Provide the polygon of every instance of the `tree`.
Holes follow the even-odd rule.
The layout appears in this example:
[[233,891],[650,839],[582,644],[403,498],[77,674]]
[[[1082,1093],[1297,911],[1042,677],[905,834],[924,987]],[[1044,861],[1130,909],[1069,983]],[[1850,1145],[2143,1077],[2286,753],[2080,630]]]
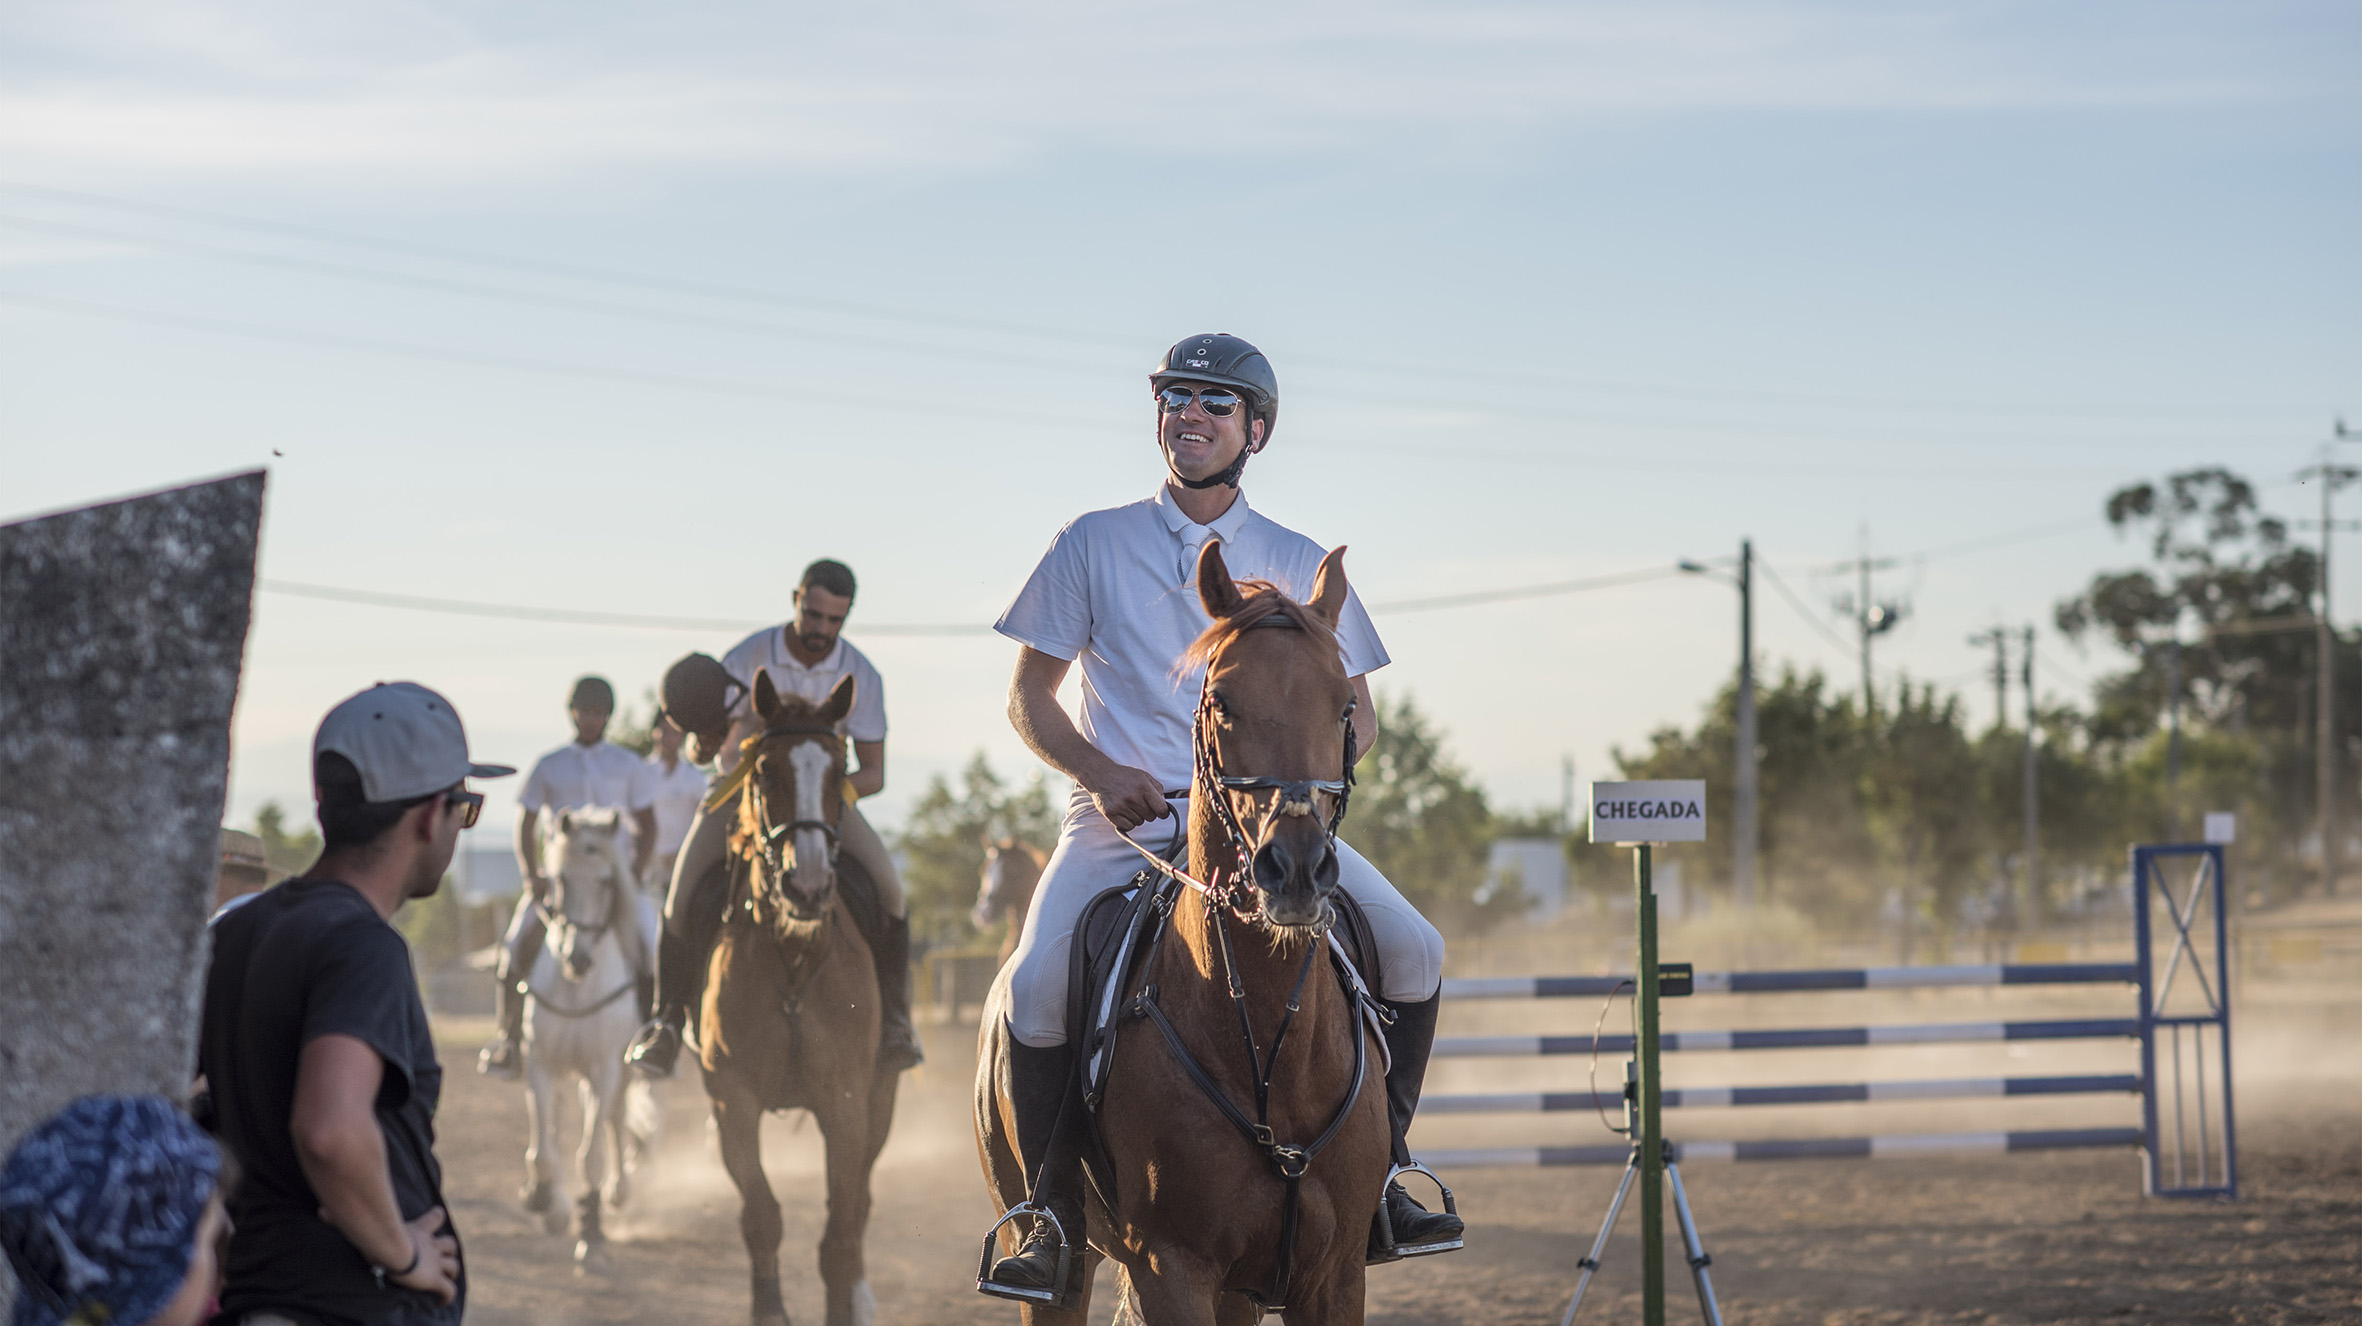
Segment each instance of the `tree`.
[[1495,829],[1484,794],[1445,750],[1443,736],[1407,696],[1392,698],[1377,697],[1380,733],[1375,749],[1361,762],[1343,836],[1432,921],[1445,928],[1477,931],[1521,913],[1527,900],[1520,890],[1486,888],[1488,856]]
[[1061,816],[1045,781],[1039,775],[1014,786],[997,774],[979,750],[961,773],[958,790],[942,774],[936,774],[914,808],[897,844],[903,853],[913,930],[936,945],[956,945],[974,935],[968,916],[976,897],[988,842],[1009,835],[1047,851],[1055,844]]
[[286,810],[274,800],[265,802],[256,812],[254,831],[263,844],[266,863],[275,872],[298,873],[310,867],[320,854],[322,843],[318,829],[308,825],[292,833],[286,829]]

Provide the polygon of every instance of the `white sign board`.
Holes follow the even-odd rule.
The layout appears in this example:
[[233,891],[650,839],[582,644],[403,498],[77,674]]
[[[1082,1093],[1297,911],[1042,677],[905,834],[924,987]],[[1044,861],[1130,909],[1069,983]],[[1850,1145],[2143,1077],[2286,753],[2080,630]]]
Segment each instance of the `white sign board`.
[[1706,839],[1704,780],[1661,780],[1592,783],[1590,841],[1617,844],[1695,842]]
[[2210,812],[2205,815],[2203,840],[2210,844],[2228,844],[2236,841],[2236,815],[2231,812]]

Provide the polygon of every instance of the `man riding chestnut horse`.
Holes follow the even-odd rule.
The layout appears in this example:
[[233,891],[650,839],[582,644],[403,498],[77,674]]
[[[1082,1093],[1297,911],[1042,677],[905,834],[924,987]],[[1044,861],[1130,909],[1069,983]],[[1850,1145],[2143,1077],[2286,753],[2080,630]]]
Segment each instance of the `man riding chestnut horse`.
[[[1046,1155],[1071,1158],[1072,1147],[1051,1145],[1079,1079],[1067,1023],[1070,949],[1077,920],[1094,895],[1131,877],[1143,863],[1129,832],[1169,816],[1187,820],[1204,661],[1187,655],[1209,624],[1195,581],[1205,545],[1217,540],[1229,572],[1308,601],[1323,559],[1322,546],[1251,509],[1238,484],[1247,461],[1269,443],[1279,399],[1269,360],[1245,340],[1219,333],[1175,344],[1150,377],[1168,478],[1149,499],[1082,515],[1063,528],[995,629],[1023,645],[1010,689],[1010,719],[1032,750],[1075,783],[1058,842],[1032,901],[1016,951],[999,975],[1009,1043],[1004,1082],[1024,1172],[1038,1175],[1032,1200],[1077,1238],[1084,1227],[1080,1165],[1043,1162]],[[1442,937],[1370,863],[1342,840],[1334,842],[1336,887],[1361,905],[1378,951],[1390,1068],[1384,1079],[1396,1158],[1417,1101],[1436,1027],[1443,959]],[[1358,599],[1347,594],[1333,626],[1352,692],[1350,752],[1368,753],[1378,734],[1366,676],[1390,661]],[[1061,1236],[1049,1221],[1035,1220],[1017,1250],[993,1264],[979,1289],[1027,1299],[1063,1293]],[[1388,1183],[1374,1248],[1441,1251],[1458,1246],[1462,1222],[1453,1214],[1426,1211],[1397,1184]],[[1058,689],[1078,658],[1084,679],[1080,729],[1058,701]]]
[[[765,726],[753,703],[757,675],[767,675],[777,693],[820,706],[844,678],[854,681],[851,711],[835,726],[852,745],[856,765],[845,779],[842,816],[833,828],[840,848],[857,862],[876,895],[876,905],[852,909],[871,932],[863,935],[874,957],[882,1008],[878,1066],[881,1073],[899,1072],[922,1063],[923,1053],[910,1017],[909,930],[904,887],[892,859],[854,802],[884,788],[887,725],[881,676],[868,658],[840,635],[857,591],[853,572],[841,562],[822,558],[807,567],[794,595],[795,619],[750,635],[720,661],[694,654],[675,664],[665,677],[665,713],[689,735],[691,758],[698,764],[719,757],[719,782],[727,783],[747,741]],[[680,1051],[685,1023],[698,1003],[729,896],[724,862],[731,826],[739,821],[738,792],[700,809],[678,854],[657,946],[655,1015],[631,1046],[625,1059],[650,1076],[670,1076]]]

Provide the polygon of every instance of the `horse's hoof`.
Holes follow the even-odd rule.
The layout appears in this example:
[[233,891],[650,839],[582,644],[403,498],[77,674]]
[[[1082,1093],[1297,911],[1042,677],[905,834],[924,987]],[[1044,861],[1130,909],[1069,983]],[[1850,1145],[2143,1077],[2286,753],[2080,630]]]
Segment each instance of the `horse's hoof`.
[[561,1236],[568,1232],[571,1222],[569,1214],[563,1209],[553,1207],[542,1213],[542,1223],[546,1233],[555,1236]]
[[604,1275],[611,1269],[612,1259],[605,1240],[592,1241],[585,1239],[577,1242],[573,1254],[578,1274]]
[[554,1209],[554,1186],[546,1181],[527,1184],[520,1192],[520,1200],[523,1210],[530,1214],[544,1214]]

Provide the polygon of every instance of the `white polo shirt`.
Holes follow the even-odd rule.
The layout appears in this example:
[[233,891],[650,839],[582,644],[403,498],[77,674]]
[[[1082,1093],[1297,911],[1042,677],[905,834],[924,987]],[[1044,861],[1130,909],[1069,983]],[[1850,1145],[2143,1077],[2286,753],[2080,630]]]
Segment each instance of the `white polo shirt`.
[[[539,758],[531,770],[519,795],[519,805],[526,810],[555,812],[581,808],[615,808],[627,811],[647,810],[654,804],[654,784],[640,755],[604,740],[590,747],[572,742]],[[628,844],[632,833],[627,815],[622,840]],[[545,822],[541,831],[549,833],[552,825]]]
[[645,776],[651,785],[657,830],[653,851],[660,856],[677,853],[685,839],[695,814],[708,786],[705,773],[684,758],[678,759],[669,773],[665,768],[661,756],[653,752],[645,759]]
[[[785,626],[767,628],[749,636],[722,658],[724,669],[746,689],[731,713],[734,720],[752,715],[754,682],[759,673],[767,673],[781,695],[793,694],[816,706],[824,702],[841,679],[849,675],[856,681],[852,709],[837,726],[839,732],[857,742],[884,741],[887,727],[881,674],[864,655],[840,635],[828,655],[807,668],[788,651]],[[724,773],[735,767],[739,757],[736,748],[723,750],[717,766]]]
[[[1100,751],[1121,764],[1143,769],[1170,790],[1190,786],[1191,726],[1203,676],[1202,664],[1176,676],[1172,669],[1187,647],[1210,625],[1194,583],[1196,557],[1208,538],[1220,540],[1226,565],[1234,578],[1264,578],[1300,601],[1310,597],[1324,547],[1252,511],[1242,492],[1210,527],[1190,522],[1161,483],[1153,498],[1085,514],[1061,529],[1019,594],[994,627],[1000,634],[1054,657],[1083,664],[1082,734]],[[1350,590],[1337,629],[1347,675],[1370,674],[1390,661],[1358,596]]]

